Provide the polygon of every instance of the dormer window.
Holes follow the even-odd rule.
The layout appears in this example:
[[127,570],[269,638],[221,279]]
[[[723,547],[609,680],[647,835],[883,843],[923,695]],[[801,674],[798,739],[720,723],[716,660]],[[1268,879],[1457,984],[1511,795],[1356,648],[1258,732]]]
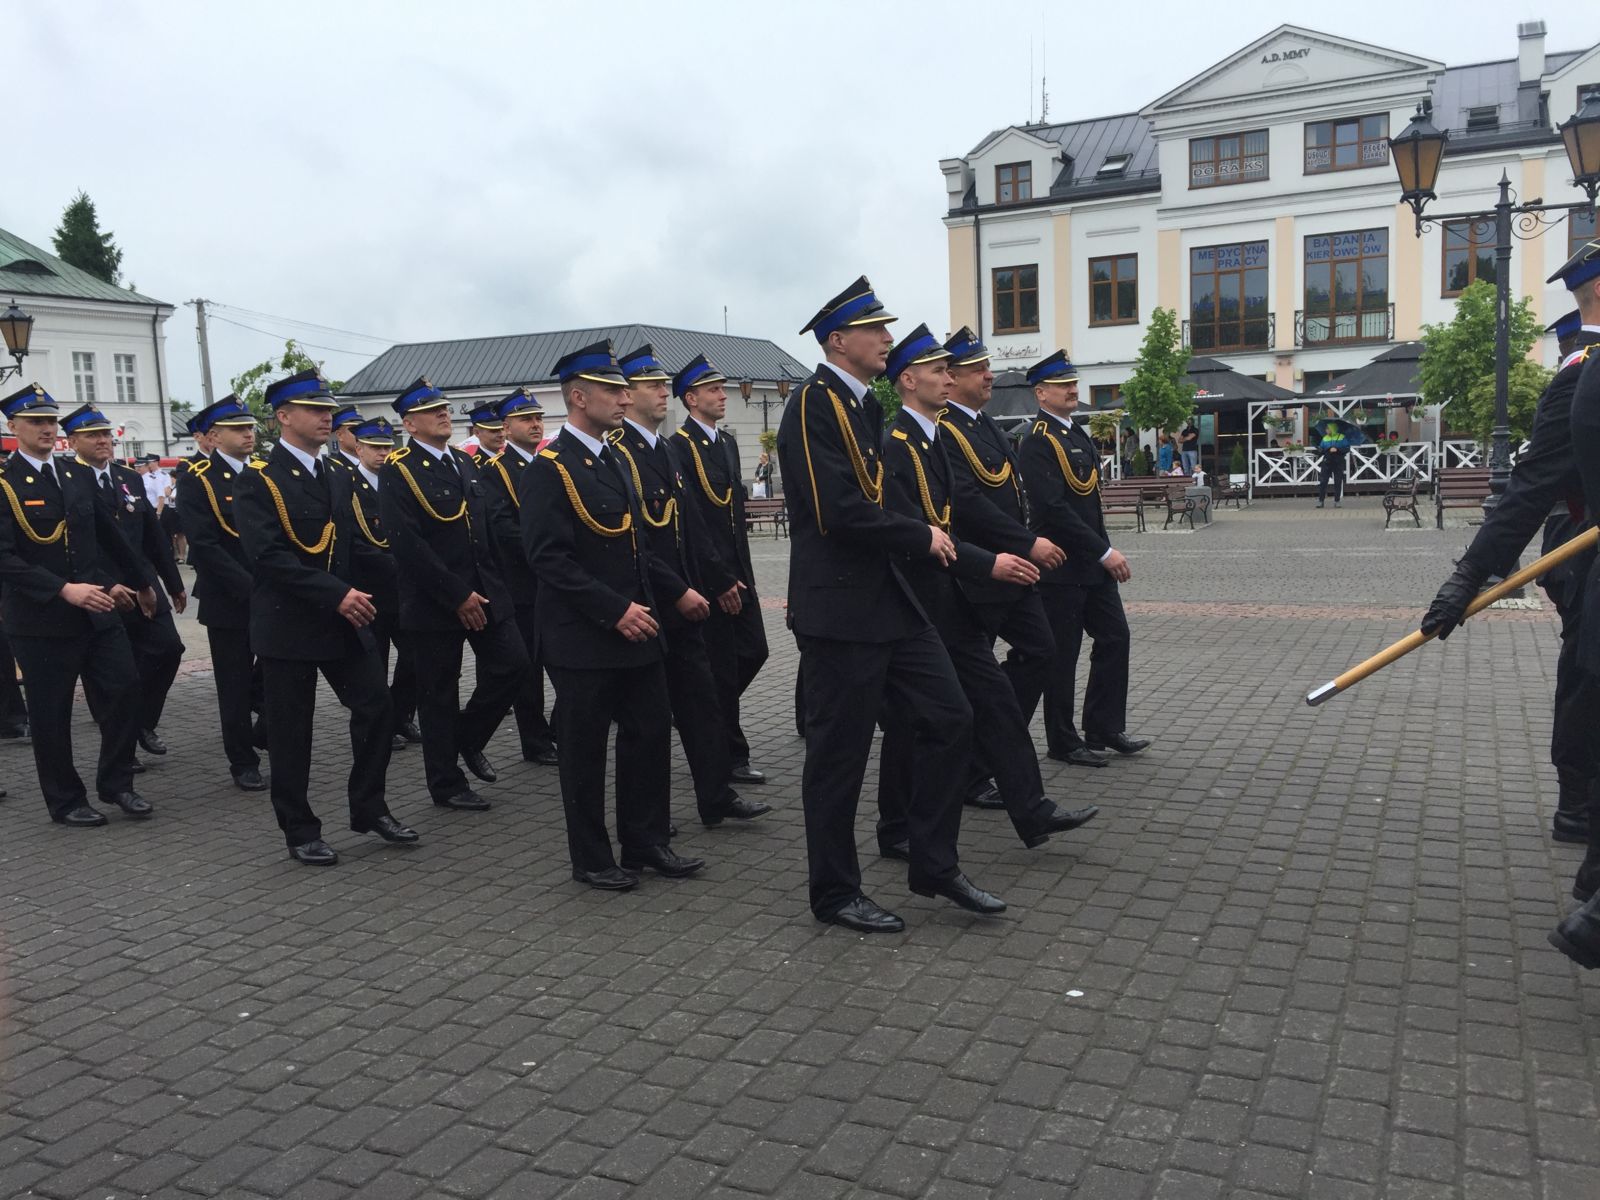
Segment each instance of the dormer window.
[[1499,107],[1495,105],[1468,108],[1467,112],[1466,127],[1468,132],[1491,131],[1499,128]]
[[1002,205],[1022,202],[1032,200],[1031,175],[1031,163],[1024,162],[996,166],[996,203]]
[[1131,159],[1131,154],[1125,153],[1107,155],[1096,173],[1096,179],[1109,179],[1122,177],[1126,172],[1129,163]]

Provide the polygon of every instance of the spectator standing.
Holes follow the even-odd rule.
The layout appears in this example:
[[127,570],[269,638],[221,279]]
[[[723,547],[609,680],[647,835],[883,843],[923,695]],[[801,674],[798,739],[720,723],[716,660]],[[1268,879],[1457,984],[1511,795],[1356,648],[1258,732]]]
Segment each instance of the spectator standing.
[[769,452],[763,450],[755,468],[753,497],[765,499],[772,497],[773,464]]
[[1170,473],[1174,462],[1174,448],[1171,438],[1165,433],[1159,433],[1158,438],[1157,472],[1164,475]]
[[1179,432],[1179,446],[1184,474],[1193,475],[1198,465],[1200,442],[1199,431],[1192,417]]

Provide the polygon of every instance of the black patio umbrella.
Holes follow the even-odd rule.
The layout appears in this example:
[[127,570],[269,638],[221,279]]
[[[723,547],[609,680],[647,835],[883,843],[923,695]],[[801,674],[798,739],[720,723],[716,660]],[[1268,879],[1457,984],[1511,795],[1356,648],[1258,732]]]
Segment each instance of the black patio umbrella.
[[1257,376],[1241,374],[1226,363],[1210,357],[1196,356],[1191,358],[1187,368],[1187,376],[1196,385],[1195,400],[1197,408],[1201,410],[1245,404],[1252,401],[1282,402],[1295,400],[1294,393]]
[[1305,400],[1349,400],[1376,401],[1378,407],[1394,407],[1420,398],[1418,374],[1423,347],[1422,342],[1405,342],[1387,350],[1363,366],[1357,368],[1304,395]]
[[1027,385],[1025,372],[1019,369],[1009,369],[998,372],[995,377],[990,400],[984,411],[1003,425],[1009,423],[1006,418],[1017,419],[1030,418],[1038,412],[1039,406],[1033,387]]

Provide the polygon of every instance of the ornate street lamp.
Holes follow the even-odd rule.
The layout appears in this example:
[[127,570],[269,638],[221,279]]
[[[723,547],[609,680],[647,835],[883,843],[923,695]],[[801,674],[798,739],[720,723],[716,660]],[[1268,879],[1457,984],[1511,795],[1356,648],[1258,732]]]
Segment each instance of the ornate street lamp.
[[5,313],[0,316],[0,333],[3,337],[6,349],[15,361],[12,366],[0,366],[0,381],[20,373],[22,361],[29,352],[34,318],[17,307],[14,300]]
[[1513,232],[1522,239],[1535,238],[1559,219],[1543,214],[1594,213],[1596,192],[1600,185],[1600,101],[1592,94],[1578,112],[1559,127],[1576,183],[1587,194],[1586,202],[1546,205],[1537,197],[1525,203],[1513,203],[1508,173],[1502,172],[1497,203],[1489,211],[1424,215],[1427,203],[1437,198],[1435,189],[1449,135],[1434,127],[1422,105],[1407,128],[1389,143],[1402,191],[1400,199],[1414,210],[1418,238],[1429,225],[1445,221],[1469,221],[1480,226],[1494,225],[1495,237],[1496,324],[1495,343],[1495,406],[1489,459],[1490,491],[1484,510],[1492,509],[1504,491],[1511,469],[1508,407],[1510,291],[1510,265]]
[[763,415],[763,433],[769,430],[769,414],[771,409],[782,407],[786,401],[790,390],[791,383],[788,377],[786,367],[780,366],[779,378],[775,382],[777,397],[766,394],[753,397],[754,383],[751,379],[742,379],[739,384],[740,394],[747,406],[753,404],[760,405]]

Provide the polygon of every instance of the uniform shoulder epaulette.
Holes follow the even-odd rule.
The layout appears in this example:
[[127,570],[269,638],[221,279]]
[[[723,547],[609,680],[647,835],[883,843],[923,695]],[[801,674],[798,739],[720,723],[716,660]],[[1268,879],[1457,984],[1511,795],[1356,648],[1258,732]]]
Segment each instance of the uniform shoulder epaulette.
[[210,460],[202,460],[198,461],[187,461],[185,470],[197,476],[201,476],[208,472],[212,465]]
[[411,448],[408,446],[395,449],[385,459],[385,463],[396,463],[400,462],[409,455]]
[[260,471],[264,471],[268,465],[267,461],[263,460],[257,460],[253,459],[246,464],[248,468]]
[[909,437],[907,433],[900,429],[895,429],[891,431],[891,437],[904,441],[909,441]]
[[1049,426],[1047,422],[1041,419],[1035,422],[1030,431],[1030,435],[1035,434],[1049,434]]
[[538,450],[538,456],[542,458],[547,458],[553,460],[559,460],[559,453],[549,447]]
[[620,444],[626,434],[622,427],[606,432],[604,440],[613,445]]

